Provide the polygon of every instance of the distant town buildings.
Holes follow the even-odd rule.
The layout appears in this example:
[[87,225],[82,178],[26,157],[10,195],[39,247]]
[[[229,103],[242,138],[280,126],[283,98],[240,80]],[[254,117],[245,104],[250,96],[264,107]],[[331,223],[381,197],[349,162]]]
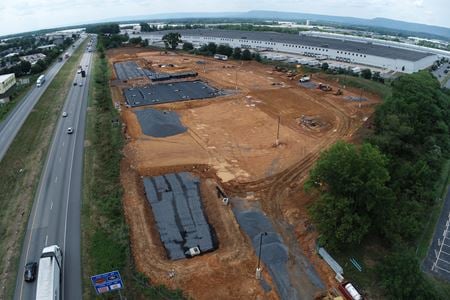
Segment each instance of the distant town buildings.
[[37,54],[28,55],[24,56],[22,56],[19,58],[23,61],[27,61],[31,63],[31,65],[32,65],[36,64],[38,60],[44,60],[46,57],[46,55],[41,53],[37,53]]
[[10,74],[0,75],[0,105],[9,102],[11,93],[12,93],[12,88],[15,84],[16,82],[15,75],[16,74],[12,73]]

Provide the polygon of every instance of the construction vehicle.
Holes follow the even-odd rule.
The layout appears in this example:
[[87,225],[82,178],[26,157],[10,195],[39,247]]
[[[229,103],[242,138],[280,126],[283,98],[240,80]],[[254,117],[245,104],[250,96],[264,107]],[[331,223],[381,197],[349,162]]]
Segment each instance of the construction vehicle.
[[318,87],[317,88],[321,90],[326,92],[328,91],[332,91],[332,87],[326,84],[319,83]]
[[302,82],[307,82],[311,80],[311,77],[308,75],[303,75],[300,79],[299,81]]
[[339,290],[347,300],[363,300],[363,297],[350,282],[345,282],[341,284],[338,287]]

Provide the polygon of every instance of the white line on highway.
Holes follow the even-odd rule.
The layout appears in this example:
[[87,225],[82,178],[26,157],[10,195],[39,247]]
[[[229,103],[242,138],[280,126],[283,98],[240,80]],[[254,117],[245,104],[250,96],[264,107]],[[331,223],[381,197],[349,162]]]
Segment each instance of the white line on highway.
[[51,203],[50,210],[52,210],[53,204],[53,200]]
[[62,144],[63,148],[65,144],[65,143],[64,141]]
[[58,177],[55,177],[55,181],[54,182],[56,183],[58,179]]
[[48,235],[46,235],[45,244],[45,246],[47,246],[48,240]]
[[60,156],[59,160],[61,163],[62,160],[62,156]]

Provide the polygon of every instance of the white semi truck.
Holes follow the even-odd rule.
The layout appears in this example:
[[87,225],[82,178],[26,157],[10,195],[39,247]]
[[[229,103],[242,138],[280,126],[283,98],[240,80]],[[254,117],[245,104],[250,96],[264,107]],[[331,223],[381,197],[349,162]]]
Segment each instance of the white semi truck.
[[58,300],[62,299],[61,292],[62,263],[62,252],[59,246],[55,245],[44,247],[39,263],[37,281],[36,296],[36,300]]
[[36,86],[38,87],[42,86],[45,81],[45,79],[46,79],[44,74],[43,74],[39,76],[36,82]]

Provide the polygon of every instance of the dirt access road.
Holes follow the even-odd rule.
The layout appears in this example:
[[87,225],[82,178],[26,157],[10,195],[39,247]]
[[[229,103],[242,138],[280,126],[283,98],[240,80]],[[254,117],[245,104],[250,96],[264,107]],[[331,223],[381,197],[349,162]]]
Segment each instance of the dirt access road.
[[[380,100],[370,95],[363,95],[369,100],[361,104],[346,100],[343,96],[361,96],[359,91],[344,90],[344,95],[338,96],[318,90],[309,90],[298,86],[295,80],[289,80],[284,73],[276,72],[269,66],[254,62],[218,61],[205,57],[145,51],[140,49],[127,48],[109,51],[108,56],[110,63],[134,59],[140,66],[161,72],[197,71],[200,79],[214,87],[227,91],[228,95],[206,100],[196,100],[152,106],[153,108],[178,112],[184,126],[189,129],[184,133],[164,138],[154,138],[143,134],[134,111],[142,108],[126,108],[121,88],[149,84],[149,79],[142,78],[120,83],[113,74],[111,89],[116,106],[120,108],[127,138],[122,165],[122,182],[125,191],[124,207],[130,228],[133,253],[138,270],[146,274],[154,282],[182,289],[194,299],[268,299],[275,299],[279,297],[273,290],[267,294],[253,277],[257,259],[248,239],[241,231],[230,210],[220,204],[216,197],[214,187],[218,182],[229,195],[242,197],[250,201],[260,201],[264,212],[269,216],[288,247],[292,258],[297,254],[305,255],[318,271],[323,281],[330,287],[335,284],[333,274],[314,252],[316,234],[311,225],[305,207],[311,200],[302,190],[303,181],[321,152],[339,139],[351,140],[356,131],[373,112],[373,106]],[[141,176],[151,176],[178,171],[191,171],[203,179],[201,188],[206,214],[218,237],[220,247],[215,251],[190,260],[171,261],[167,259],[149,207],[146,202]],[[294,273],[296,260],[290,259],[291,274],[298,284],[302,275]],[[275,145],[280,116],[279,145]],[[273,286],[270,276],[264,271],[265,279]],[[169,279],[168,272],[172,270],[176,275]],[[316,291],[310,289],[309,293],[312,297]]]

